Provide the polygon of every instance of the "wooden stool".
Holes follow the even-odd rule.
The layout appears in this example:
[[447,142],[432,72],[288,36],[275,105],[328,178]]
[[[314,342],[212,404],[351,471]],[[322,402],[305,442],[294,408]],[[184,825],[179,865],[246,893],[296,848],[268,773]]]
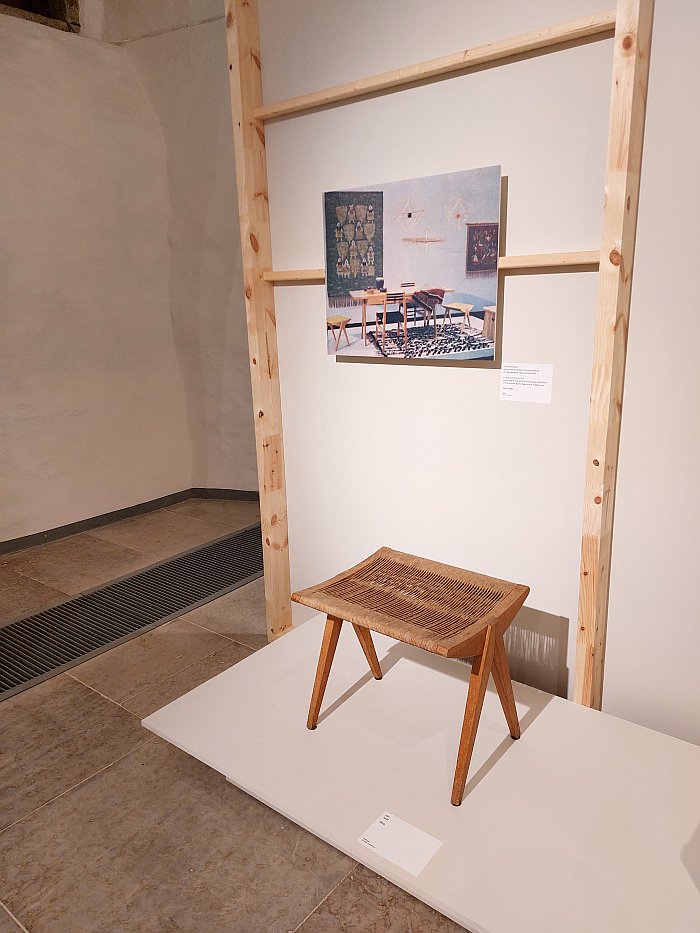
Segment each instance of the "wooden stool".
[[464,331],[471,328],[471,324],[470,313],[474,306],[473,304],[457,302],[451,302],[442,305],[445,312],[443,327],[445,326],[448,314],[449,314],[450,323],[452,323],[451,311],[461,312],[464,315],[462,323],[462,330]]
[[484,319],[482,333],[483,337],[490,340],[495,340],[496,332],[496,322],[497,306],[484,306]]
[[334,328],[338,327],[338,333],[335,345],[335,350],[338,350],[341,337],[344,333],[348,347],[350,343],[346,328],[346,325],[350,322],[351,318],[340,315],[336,315],[331,317],[327,318],[327,329],[331,331],[331,335],[334,336]]
[[528,594],[529,587],[474,573],[383,547],[361,563],[325,582],[292,595],[293,600],[328,614],[307,721],[309,730],[316,726],[343,619],[351,622],[375,679],[381,679],[382,673],[369,631],[374,631],[445,657],[456,658],[473,658],[465,712],[458,752],[451,799],[453,806],[461,804],[489,676],[492,672],[512,738],[519,738],[520,732],[503,636]]

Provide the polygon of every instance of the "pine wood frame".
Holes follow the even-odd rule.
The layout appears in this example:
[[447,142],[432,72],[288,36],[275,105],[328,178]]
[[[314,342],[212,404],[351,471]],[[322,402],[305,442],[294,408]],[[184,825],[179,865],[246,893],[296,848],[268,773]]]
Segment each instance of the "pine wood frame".
[[602,696],[615,493],[649,65],[654,0],[617,0],[616,9],[324,90],[268,105],[263,105],[256,0],[225,0],[227,38],[241,234],[264,547],[268,633],[272,639],[291,626],[290,586],[281,409],[274,302],[274,284],[324,282],[324,269],[276,271],[272,269],[265,152],[264,122],[401,89],[601,39],[614,38],[614,49],[601,250],[499,258],[500,274],[524,272],[566,272],[599,268],[599,276],[585,484],[574,697],[581,704],[600,709]]

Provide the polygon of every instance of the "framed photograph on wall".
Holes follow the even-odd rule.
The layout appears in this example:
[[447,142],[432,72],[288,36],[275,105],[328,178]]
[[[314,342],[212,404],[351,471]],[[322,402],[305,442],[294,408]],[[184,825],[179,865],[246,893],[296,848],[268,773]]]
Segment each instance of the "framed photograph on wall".
[[372,358],[382,361],[469,363],[496,359],[496,326],[501,170],[500,165],[324,193],[326,269],[326,337],[328,353],[349,358]]

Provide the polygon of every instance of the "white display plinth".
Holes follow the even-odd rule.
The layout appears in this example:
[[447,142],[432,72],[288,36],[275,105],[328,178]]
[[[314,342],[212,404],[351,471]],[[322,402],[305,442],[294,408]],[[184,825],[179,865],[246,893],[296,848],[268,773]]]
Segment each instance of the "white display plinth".
[[[487,693],[462,807],[450,805],[450,792],[467,689],[468,666],[374,635],[384,679],[374,682],[350,625],[342,632],[317,729],[308,732],[305,723],[324,622],[320,615],[145,719],[144,727],[225,775],[232,783],[475,933],[693,933],[700,931],[700,748],[522,685],[513,685],[524,734],[518,742],[511,741],[493,683]],[[442,841],[443,845],[416,878],[356,841],[385,810]]]

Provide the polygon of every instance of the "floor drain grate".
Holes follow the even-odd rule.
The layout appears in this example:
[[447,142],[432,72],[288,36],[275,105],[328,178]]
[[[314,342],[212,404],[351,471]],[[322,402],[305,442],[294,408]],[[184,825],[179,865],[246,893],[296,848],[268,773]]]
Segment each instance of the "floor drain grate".
[[261,530],[258,524],[147,568],[0,627],[0,701],[73,666],[261,576],[263,571]]

